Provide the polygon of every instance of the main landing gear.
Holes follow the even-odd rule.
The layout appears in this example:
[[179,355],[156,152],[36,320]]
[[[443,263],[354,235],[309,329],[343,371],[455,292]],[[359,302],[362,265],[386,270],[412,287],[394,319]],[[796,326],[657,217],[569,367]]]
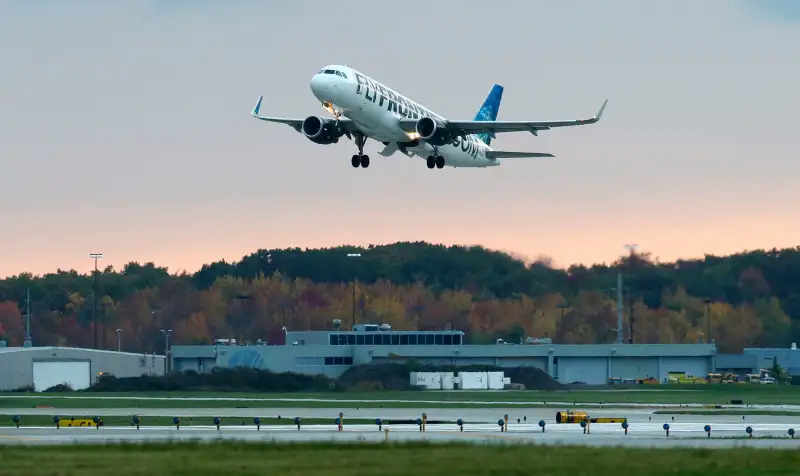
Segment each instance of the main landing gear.
[[370,160],[369,156],[364,154],[363,148],[366,141],[366,137],[361,134],[355,134],[354,138],[359,150],[358,154],[352,156],[351,161],[351,165],[355,168],[359,167],[366,168],[370,165]]
[[351,159],[351,163],[354,168],[358,168],[360,166],[364,168],[368,168],[370,161],[369,155],[356,154],[358,155],[353,155]]
[[427,156],[427,168],[432,169],[435,167],[439,169],[443,168],[445,164],[445,159],[441,156]]

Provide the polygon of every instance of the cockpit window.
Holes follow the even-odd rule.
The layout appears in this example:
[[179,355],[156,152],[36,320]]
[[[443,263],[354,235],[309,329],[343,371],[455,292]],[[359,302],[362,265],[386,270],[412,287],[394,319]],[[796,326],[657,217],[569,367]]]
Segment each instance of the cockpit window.
[[339,76],[345,79],[349,79],[345,73],[338,70],[332,69],[328,69],[322,68],[324,69],[319,70],[317,74],[330,74]]

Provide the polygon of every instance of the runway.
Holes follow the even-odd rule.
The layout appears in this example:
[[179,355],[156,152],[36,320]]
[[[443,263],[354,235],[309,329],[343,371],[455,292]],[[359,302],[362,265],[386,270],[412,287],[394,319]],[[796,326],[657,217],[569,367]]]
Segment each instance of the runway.
[[[468,425],[462,433],[456,425],[428,425],[424,433],[412,425],[399,425],[387,427],[389,441],[425,440],[435,442],[457,441],[479,443],[523,443],[563,445],[663,447],[697,447],[714,448],[738,446],[769,448],[800,448],[800,439],[788,439],[785,425],[751,424],[757,437],[750,439],[730,438],[746,436],[740,424],[715,425],[713,429],[712,438],[708,439],[702,428],[695,424],[683,423],[672,424],[668,438],[659,424],[642,423],[630,427],[627,436],[618,424],[591,424],[590,434],[584,434],[579,425],[551,425],[543,434],[537,425],[509,425],[509,432],[500,432],[497,425]],[[141,427],[140,431],[132,427],[70,428],[38,427],[6,428],[0,429],[0,444],[51,444],[199,440],[210,441],[228,439],[255,442],[323,441],[346,442],[383,442],[388,436],[372,425],[348,425],[339,433],[334,425],[307,425],[298,430],[294,425],[262,427],[260,431],[250,425],[221,427],[220,431],[213,426],[182,426],[179,430],[172,427]],[[766,435],[773,438],[760,439]]]
[[[164,417],[202,417],[241,418],[249,420],[257,416],[263,418],[330,418],[332,423],[341,411],[347,419],[401,419],[418,418],[425,412],[430,420],[455,421],[460,418],[466,421],[493,424],[507,413],[510,422],[535,423],[543,419],[548,426],[555,425],[555,413],[560,409],[540,408],[521,408],[516,407],[496,408],[341,408],[194,408],[103,408],[99,409],[79,408],[0,408],[0,415],[39,415],[67,417],[75,415],[117,416]],[[584,409],[593,417],[626,417],[630,424],[644,422],[661,424],[674,422],[699,424],[738,423],[744,428],[749,424],[761,423],[768,424],[792,424],[800,432],[800,416],[748,415],[745,410],[739,415],[658,415],[647,409]],[[580,407],[565,406],[562,410],[581,410]]]
[[[389,430],[388,441],[425,440],[435,442],[457,441],[479,443],[524,443],[562,445],[664,447],[698,447],[713,448],[739,446],[766,448],[800,448],[800,436],[795,440],[788,437],[788,428],[794,428],[800,432],[800,418],[775,416],[734,416],[676,415],[674,422],[671,415],[656,415],[644,410],[617,410],[589,411],[591,417],[604,416],[628,417],[629,427],[627,436],[619,423],[590,425],[587,435],[578,424],[555,424],[555,411],[547,409],[376,409],[343,409],[345,425],[343,432],[338,432],[334,420],[339,412],[335,409],[284,408],[274,409],[130,409],[101,409],[100,416],[139,414],[143,424],[138,431],[132,427],[75,428],[46,426],[26,427],[17,428],[0,426],[0,444],[49,444],[194,440],[287,441],[383,442],[388,436],[375,425],[347,425],[348,418],[380,418],[384,419],[415,418],[425,412],[430,420],[455,420],[461,417],[465,422],[463,433],[455,424],[429,424],[422,433],[416,425],[383,425]],[[295,425],[269,425],[257,430],[252,423],[252,416],[273,417],[278,415],[287,418],[331,418],[331,425],[302,425],[299,431]],[[146,426],[146,416],[193,416],[194,422],[201,423],[198,418],[208,417],[208,423],[188,425],[185,418],[180,428]],[[26,409],[3,409],[6,415],[87,415],[87,409]],[[507,413],[509,417],[508,432],[502,432],[496,422]],[[214,415],[224,419],[220,430],[210,424]],[[703,428],[707,424],[712,426],[711,439],[707,438]],[[745,429],[749,425],[753,430],[754,438],[748,438]],[[669,438],[663,428],[664,422],[670,425]],[[545,433],[538,425],[539,420],[545,420]]]

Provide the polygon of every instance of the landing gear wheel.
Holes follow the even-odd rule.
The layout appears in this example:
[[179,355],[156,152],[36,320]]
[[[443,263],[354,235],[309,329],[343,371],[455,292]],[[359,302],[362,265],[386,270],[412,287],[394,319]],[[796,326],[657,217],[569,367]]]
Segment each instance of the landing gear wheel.
[[364,154],[364,146],[366,141],[366,137],[359,132],[354,134],[354,140],[358,148],[358,154],[352,156],[351,162],[353,167],[355,168],[359,167],[366,168],[369,166],[370,161],[369,156]]
[[444,157],[440,156],[437,156],[435,160],[435,164],[437,168],[441,169],[443,168],[445,164],[445,160]]
[[433,169],[435,166],[435,159],[433,156],[429,156],[428,158],[427,156],[427,166],[429,169]]

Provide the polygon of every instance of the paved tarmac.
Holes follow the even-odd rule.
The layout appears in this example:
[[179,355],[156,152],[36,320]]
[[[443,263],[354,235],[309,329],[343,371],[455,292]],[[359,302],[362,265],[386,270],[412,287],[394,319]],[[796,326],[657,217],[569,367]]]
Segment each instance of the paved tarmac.
[[[698,425],[686,423],[672,423],[669,438],[657,423],[630,425],[628,436],[618,424],[592,424],[588,435],[577,425],[548,425],[544,434],[537,425],[509,425],[509,432],[500,432],[497,425],[467,425],[462,433],[455,425],[428,425],[424,433],[414,425],[389,426],[388,440],[393,441],[424,440],[435,442],[455,441],[479,443],[525,443],[562,445],[664,447],[698,447],[713,448],[742,446],[764,448],[800,448],[800,439],[788,439],[785,425],[752,424],[756,438],[741,439],[745,434],[740,424],[715,425],[710,440]],[[245,426],[222,426],[219,431],[213,426],[182,426],[179,430],[172,427],[141,427],[140,431],[130,427],[72,428],[30,427],[0,429],[0,444],[49,444],[193,440],[228,440],[272,442],[304,441],[381,442],[387,438],[386,433],[371,425],[345,425],[344,432],[338,432],[335,425],[307,425],[298,430],[295,426],[276,426],[262,427],[260,431],[251,425]],[[773,438],[757,438],[766,435]]]
[[[54,444],[157,440],[206,440],[229,439],[248,441],[351,441],[382,442],[387,436],[374,425],[347,425],[348,418],[406,419],[420,417],[424,411],[430,420],[456,420],[460,418],[466,422],[463,433],[455,424],[429,424],[424,433],[415,425],[387,425],[390,440],[463,441],[481,443],[528,443],[562,445],[673,447],[721,447],[742,446],[766,448],[800,448],[800,434],[796,440],[788,437],[788,428],[794,428],[800,432],[800,417],[755,416],[697,415],[666,415],[654,415],[648,410],[589,410],[590,417],[628,417],[629,429],[627,436],[620,424],[591,424],[587,435],[578,424],[555,424],[555,410],[510,408],[488,409],[429,409],[342,409],[345,416],[344,432],[338,432],[334,420],[340,412],[336,409],[304,408],[245,409],[227,408],[142,409],[138,408],[99,410],[99,416],[131,416],[138,413],[144,426],[148,416],[166,416],[195,417],[189,425],[184,417],[181,428],[140,426],[140,430],[130,427],[73,428],[48,426],[24,427],[24,415],[87,415],[87,409],[66,409],[20,408],[2,410],[2,414],[23,416],[22,428],[0,427],[0,444]],[[299,431],[295,425],[263,426],[258,431],[252,423],[252,417],[268,418],[279,416],[290,420],[297,416],[304,418],[331,418],[331,425],[302,425]],[[506,414],[510,415],[508,432],[501,432],[496,422]],[[209,424],[215,415],[224,419],[220,430]],[[712,432],[710,440],[702,428],[707,424],[711,425]],[[746,438],[746,426],[752,427],[755,438]],[[197,417],[208,417],[208,423],[200,425]],[[665,423],[670,425],[669,438],[661,425]],[[546,424],[544,434],[538,424],[543,419]]]
[[[555,416],[558,409],[506,407],[494,408],[340,408],[167,408],[104,408],[95,410],[84,408],[0,408],[0,415],[39,415],[67,417],[74,416],[129,416],[138,415],[143,419],[149,416],[174,417],[201,417],[240,418],[249,420],[254,417],[269,418],[283,417],[292,420],[296,417],[305,418],[330,418],[333,422],[340,412],[344,413],[346,419],[415,419],[426,413],[429,420],[455,421],[460,418],[465,421],[493,424],[507,413],[510,422],[515,423],[518,418],[521,423],[537,424],[539,420],[544,420],[548,425],[555,424]],[[751,415],[744,411],[739,415],[659,415],[644,409],[586,409],[590,417],[616,417],[627,418],[630,424],[644,422],[657,424],[692,423],[701,425],[725,423],[738,424],[743,428],[755,424],[791,424],[800,432],[800,416]],[[565,407],[561,410],[580,411],[580,408]]]

